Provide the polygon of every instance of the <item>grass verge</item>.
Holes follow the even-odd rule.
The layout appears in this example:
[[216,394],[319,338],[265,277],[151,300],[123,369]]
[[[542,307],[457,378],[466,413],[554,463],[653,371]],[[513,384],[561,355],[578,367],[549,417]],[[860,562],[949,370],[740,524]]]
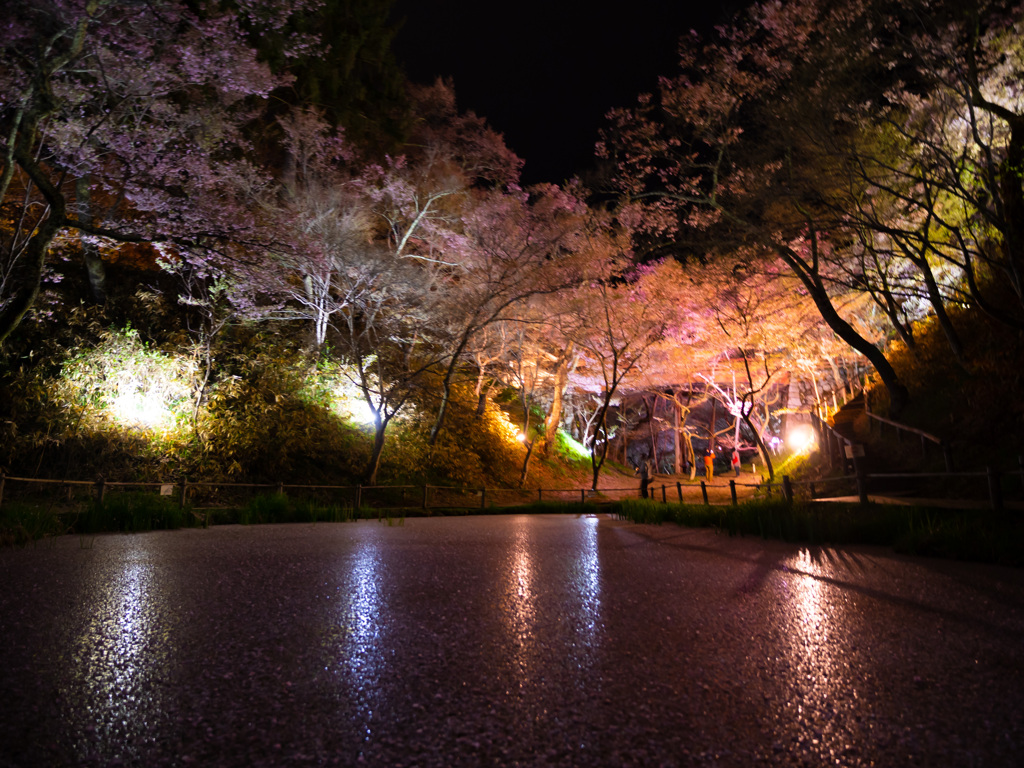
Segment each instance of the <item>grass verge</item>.
[[790,505],[781,500],[756,500],[733,507],[658,503],[644,500],[625,500],[612,505],[606,510],[637,523],[659,524],[670,523],[691,527],[712,527],[734,535],[749,535],[813,544],[890,546],[900,553],[1018,566],[1024,566],[1024,520],[1018,515],[981,510],[964,510],[870,504],[866,508],[856,504],[797,502]]

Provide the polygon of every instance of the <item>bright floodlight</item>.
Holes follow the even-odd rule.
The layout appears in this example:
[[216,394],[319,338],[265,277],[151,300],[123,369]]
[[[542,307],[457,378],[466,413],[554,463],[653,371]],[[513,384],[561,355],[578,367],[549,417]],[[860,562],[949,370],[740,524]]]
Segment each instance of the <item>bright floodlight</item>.
[[152,390],[141,392],[134,388],[120,394],[110,402],[110,407],[116,419],[126,425],[152,429],[168,428],[174,424],[174,417],[171,411],[160,394]]
[[787,442],[790,448],[795,451],[801,453],[809,452],[814,446],[816,441],[814,431],[810,425],[804,424],[800,424],[790,428],[787,435]]
[[373,410],[365,400],[352,400],[349,405],[352,420],[363,425],[370,425],[375,423],[376,416]]

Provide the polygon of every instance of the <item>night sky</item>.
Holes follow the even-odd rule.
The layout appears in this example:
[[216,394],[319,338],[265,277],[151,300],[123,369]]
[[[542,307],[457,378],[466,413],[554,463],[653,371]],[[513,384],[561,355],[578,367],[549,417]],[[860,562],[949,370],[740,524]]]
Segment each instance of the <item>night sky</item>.
[[699,2],[695,0],[626,0],[610,11],[606,4],[573,0],[524,0],[503,6],[474,0],[395,0],[395,17],[406,19],[394,48],[409,77],[416,82],[432,82],[438,75],[453,78],[460,109],[474,111],[505,136],[507,144],[525,161],[524,180],[527,184],[544,181],[560,182],[590,166],[597,133],[609,108],[634,105],[638,93],[654,90],[658,74],[675,74],[677,40],[690,29],[705,30],[745,3],[734,0]]

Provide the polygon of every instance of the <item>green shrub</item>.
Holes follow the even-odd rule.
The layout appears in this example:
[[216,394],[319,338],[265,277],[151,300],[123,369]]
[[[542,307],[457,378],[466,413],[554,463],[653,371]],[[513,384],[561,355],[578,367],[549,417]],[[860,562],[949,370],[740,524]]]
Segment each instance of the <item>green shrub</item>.
[[75,533],[139,532],[162,529],[177,529],[191,521],[191,515],[180,507],[178,499],[145,492],[108,492],[101,503],[92,500],[74,522],[73,529]]
[[29,542],[60,535],[68,532],[68,522],[52,504],[35,504],[17,501],[7,501],[0,508],[0,545],[22,545]]

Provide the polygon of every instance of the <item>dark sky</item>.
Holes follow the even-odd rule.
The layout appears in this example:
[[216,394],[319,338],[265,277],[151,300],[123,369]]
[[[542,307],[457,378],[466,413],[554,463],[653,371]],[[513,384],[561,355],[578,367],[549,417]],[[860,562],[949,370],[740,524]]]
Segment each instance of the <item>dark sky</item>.
[[474,111],[505,136],[507,144],[525,161],[524,180],[527,184],[544,181],[560,182],[588,167],[604,116],[611,107],[634,105],[638,93],[654,90],[658,74],[675,74],[677,39],[692,28],[707,29],[743,3],[733,0],[619,0],[611,11],[607,3],[577,0],[525,0],[501,4],[477,0],[395,0],[395,16],[406,20],[394,47],[409,77],[416,82],[432,82],[436,76],[453,77],[460,110]]

